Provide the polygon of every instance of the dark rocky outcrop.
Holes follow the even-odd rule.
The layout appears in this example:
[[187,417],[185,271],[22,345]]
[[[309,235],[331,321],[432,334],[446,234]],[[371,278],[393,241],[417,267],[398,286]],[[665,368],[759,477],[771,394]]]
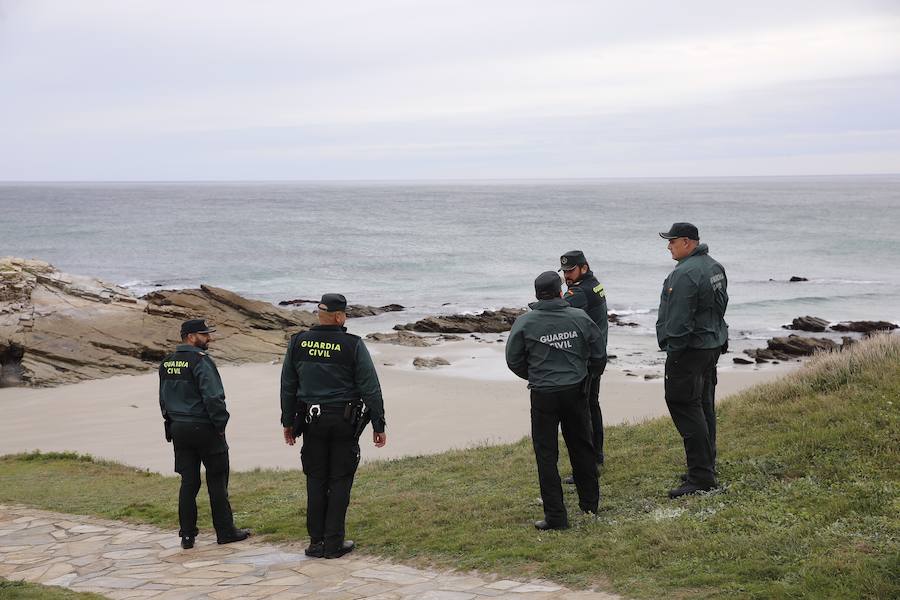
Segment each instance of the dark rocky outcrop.
[[898,325],[894,323],[883,321],[852,321],[835,324],[831,326],[832,331],[845,332],[853,332],[867,334],[879,331],[891,331],[897,329]]
[[789,280],[789,282],[805,282],[809,281],[808,278],[803,277],[794,275],[796,276],[792,276]]
[[898,325],[894,323],[885,321],[870,321],[872,320],[842,322],[832,325],[830,321],[818,317],[808,316],[794,318],[790,325],[784,325],[783,328],[810,332],[822,332],[828,329],[839,332],[852,332],[865,334],[869,334],[880,331],[891,331],[897,329]]
[[743,352],[759,362],[774,360],[791,360],[799,357],[808,356],[820,351],[833,351],[842,349],[842,345],[828,338],[808,337],[793,334],[787,337],[778,337],[768,340],[766,349],[748,349]]
[[397,304],[391,304],[378,307],[362,305],[348,305],[346,313],[348,318],[356,318],[374,316],[388,312],[396,312],[405,310],[404,306]]
[[509,330],[517,317],[524,313],[526,309],[502,308],[496,311],[487,311],[474,315],[465,314],[428,317],[413,323],[395,326],[394,330],[402,330],[432,333],[501,333]]
[[620,326],[634,327],[638,327],[640,324],[633,322],[622,321],[621,316],[615,313],[611,312],[608,315],[608,322],[615,325]]
[[[378,307],[365,305],[357,305],[351,304],[347,306],[346,314],[348,318],[358,318],[378,315],[387,312],[393,312],[406,310],[404,306],[397,304],[390,304]],[[278,306],[301,306],[307,304],[317,305],[319,301],[310,299],[299,298],[291,300],[285,300],[278,302]]]
[[817,317],[809,316],[794,318],[790,325],[783,325],[784,329],[796,330],[810,332],[824,332],[828,327],[830,323],[829,321]]
[[318,304],[319,300],[299,298],[296,299],[279,301],[277,306],[300,306],[306,304]]
[[211,350],[218,362],[269,362],[283,357],[289,335],[317,323],[315,315],[306,311],[280,309],[266,302],[244,298],[227,290],[204,285],[198,289],[157,291],[137,299],[126,289],[94,278],[63,274],[46,262],[13,258],[0,258],[0,384],[53,385],[122,374],[145,372],[156,368],[158,361],[179,343],[180,321],[190,318],[204,318],[216,325],[218,331]]

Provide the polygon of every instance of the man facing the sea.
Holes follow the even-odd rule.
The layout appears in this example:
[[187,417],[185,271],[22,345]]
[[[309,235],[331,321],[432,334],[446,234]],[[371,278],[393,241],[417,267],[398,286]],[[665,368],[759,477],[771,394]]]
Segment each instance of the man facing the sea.
[[225,431],[229,419],[222,382],[213,360],[206,352],[214,329],[201,319],[184,321],[181,327],[182,344],[177,346],[175,352],[164,359],[159,368],[159,402],[165,425],[166,439],[174,443],[175,471],[181,475],[179,498],[179,516],[181,544],[184,549],[192,548],[198,531],[196,497],[201,485],[200,466],[204,464],[213,522],[218,543],[223,544],[244,540],[250,535],[250,529],[236,529],[228,496],[229,460]]
[[[571,250],[560,257],[560,270],[564,275],[568,290],[563,296],[570,306],[584,310],[600,330],[604,350],[607,346],[608,332],[608,321],[607,302],[605,290],[593,273],[583,252],[579,250]],[[591,377],[588,401],[591,423],[592,438],[597,465],[602,465],[605,459],[604,452],[604,437],[601,408],[599,402],[600,375]],[[573,479],[567,478],[565,483],[574,483]]]
[[345,326],[347,301],[342,294],[324,294],[318,306],[319,325],[292,336],[284,359],[281,380],[281,419],[285,444],[294,445],[296,437],[302,434],[301,462],[307,479],[307,527],[311,542],[305,553],[312,557],[337,558],[353,550],[356,544],[351,540],[345,540],[345,520],[353,481],[360,459],[359,437],[365,424],[364,407],[371,417],[374,445],[380,448],[386,444],[385,418],[381,388],[373,362],[363,341],[357,336],[347,333]]
[[589,385],[591,374],[601,374],[606,362],[606,350],[600,330],[583,310],[570,307],[562,297],[560,276],[555,272],[547,271],[538,276],[534,283],[537,302],[529,305],[532,310],[516,318],[507,340],[506,359],[509,369],[528,382],[531,393],[531,416],[532,436],[545,518],[534,523],[535,527],[542,530],[568,528],[568,520],[558,468],[558,430],[560,426],[568,450],[581,511],[596,514],[599,501],[599,484],[591,435],[586,384]]
[[717,487],[715,468],[716,448],[715,388],[717,382],[716,365],[721,352],[727,350],[728,328],[724,318],[728,303],[727,280],[725,269],[708,254],[708,245],[699,243],[699,230],[691,223],[673,223],[669,231],[658,234],[668,241],[668,249],[678,264],[664,281],[656,326],[659,347],[667,353],[665,368],[665,399],[672,419],[683,440],[688,472],[682,477],[683,485],[669,491],[669,498],[675,498]]

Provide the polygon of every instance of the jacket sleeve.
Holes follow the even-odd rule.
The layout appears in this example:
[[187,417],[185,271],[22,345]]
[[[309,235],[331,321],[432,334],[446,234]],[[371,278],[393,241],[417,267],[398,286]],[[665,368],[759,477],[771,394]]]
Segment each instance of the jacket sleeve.
[[229,413],[226,409],[224,388],[219,374],[212,360],[204,356],[194,367],[194,374],[202,400],[212,423],[218,433],[224,434],[229,417]]
[[666,319],[663,325],[664,330],[665,350],[670,352],[683,350],[687,349],[694,329],[699,287],[698,282],[694,280],[695,274],[691,272],[675,273],[669,283],[671,290],[668,295]]
[[598,369],[602,372],[602,366],[605,366],[607,359],[606,340],[601,329],[593,320],[588,317],[583,328],[586,332],[587,337],[589,344],[589,365],[591,365],[593,371]]
[[519,319],[513,325],[507,340],[506,349],[506,360],[508,368],[519,377],[528,380],[527,351],[522,323]]
[[586,292],[579,286],[572,285],[563,296],[569,305],[574,308],[579,308],[583,310],[587,309],[589,304]]
[[386,425],[382,392],[375,367],[367,348],[361,340],[357,343],[355,366],[355,381],[363,401],[368,408],[371,416],[373,431],[383,433]]
[[[165,404],[164,386],[162,377],[160,377],[159,386],[159,404],[162,416],[163,416],[164,420],[168,420],[168,416]],[[159,369],[161,373],[162,368],[162,364]]]
[[293,364],[293,360],[292,356],[294,344],[293,336],[290,340],[284,359],[281,373],[280,388],[281,420],[282,427],[292,427],[294,422],[294,417],[296,412],[297,394],[299,387],[299,375]]

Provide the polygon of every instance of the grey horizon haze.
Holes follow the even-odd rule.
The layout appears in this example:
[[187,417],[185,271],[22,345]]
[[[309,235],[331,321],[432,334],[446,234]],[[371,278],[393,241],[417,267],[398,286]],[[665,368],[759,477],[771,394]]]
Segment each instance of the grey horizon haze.
[[753,176],[900,173],[900,2],[883,0],[722,3],[705,0],[612,2],[432,1],[265,2],[0,0],[0,181],[381,180]]

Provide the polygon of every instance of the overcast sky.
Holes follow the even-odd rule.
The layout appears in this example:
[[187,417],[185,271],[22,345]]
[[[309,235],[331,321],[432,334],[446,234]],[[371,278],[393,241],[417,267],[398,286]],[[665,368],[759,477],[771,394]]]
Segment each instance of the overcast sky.
[[753,175],[900,173],[900,0],[610,1],[377,0],[320,2],[284,1],[0,0],[0,180],[255,180],[638,177]]

